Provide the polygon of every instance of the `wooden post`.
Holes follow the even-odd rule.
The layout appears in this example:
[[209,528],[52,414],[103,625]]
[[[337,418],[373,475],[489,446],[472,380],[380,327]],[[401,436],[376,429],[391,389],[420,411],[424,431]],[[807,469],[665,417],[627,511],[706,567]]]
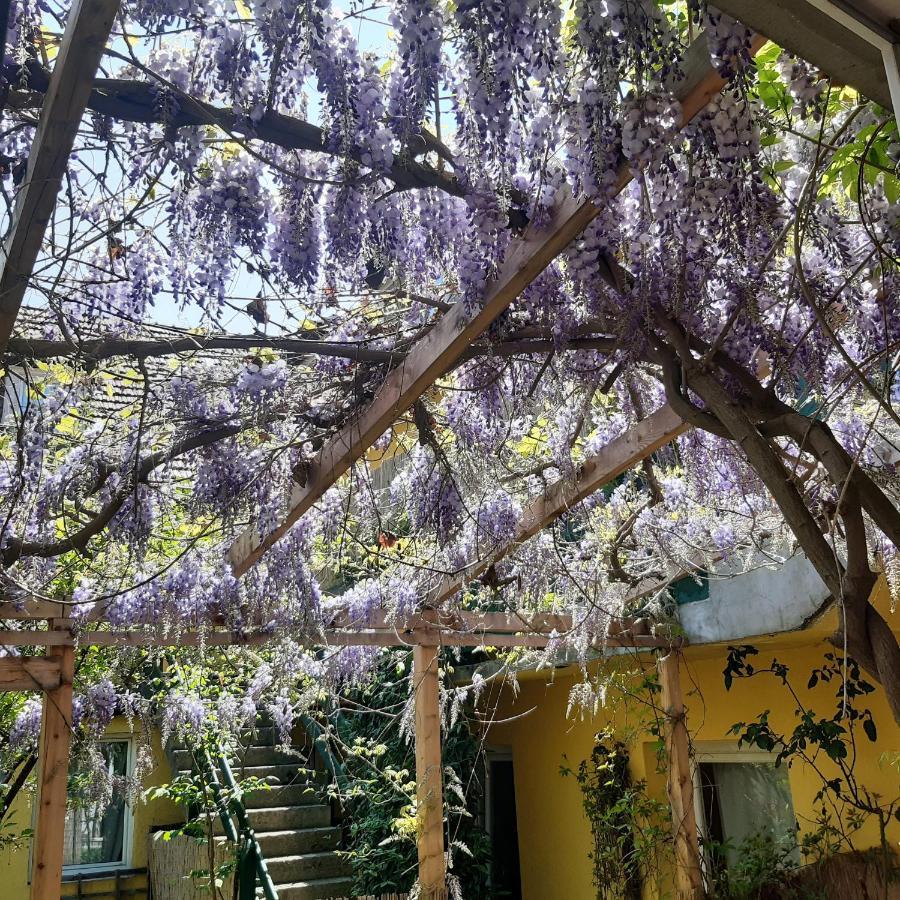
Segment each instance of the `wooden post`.
[[57,900],[61,895],[61,888],[69,758],[72,728],[72,710],[74,666],[74,646],[58,646],[51,655],[60,662],[60,686],[45,692],[39,753],[38,798],[38,811],[34,843],[31,900]]
[[685,710],[681,691],[679,667],[681,653],[674,649],[657,661],[661,690],[661,699],[665,717],[666,748],[668,757],[667,788],[673,823],[675,858],[675,895],[682,900],[699,900],[704,897],[704,891],[689,750],[689,737],[685,719]]
[[421,900],[447,900],[444,846],[441,743],[438,664],[438,647],[431,645],[416,644],[413,650],[413,674],[415,689],[415,744],[418,820],[418,832],[417,836],[420,894]]

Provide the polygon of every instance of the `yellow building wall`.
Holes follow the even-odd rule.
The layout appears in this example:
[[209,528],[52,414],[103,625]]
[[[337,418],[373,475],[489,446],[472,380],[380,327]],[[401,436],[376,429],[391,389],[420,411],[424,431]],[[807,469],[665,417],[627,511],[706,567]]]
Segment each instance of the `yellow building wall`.
[[[176,804],[165,800],[154,800],[149,802],[140,801],[132,807],[133,821],[131,858],[127,868],[143,868],[147,867],[148,837],[153,827],[170,825],[184,820],[183,813]],[[0,850],[0,900],[26,900],[29,896],[29,848],[27,839],[17,847],[10,847]],[[145,790],[167,783],[172,779],[171,769],[162,749],[159,731],[153,729],[151,736],[151,748],[154,767],[142,783]],[[32,820],[33,793],[23,791],[16,800],[12,817],[15,832],[31,826]],[[115,738],[133,737],[139,747],[141,735],[130,732],[128,721],[123,718],[115,718],[106,732],[104,737]],[[115,882],[114,878],[85,880],[82,890],[86,898],[91,894],[114,889]],[[146,875],[121,878],[121,886],[146,888]],[[77,896],[77,884],[69,882],[63,885],[62,897]]]
[[[576,669],[569,667],[551,673],[525,673],[520,676],[518,697],[505,688],[485,740],[489,747],[512,748],[523,900],[589,900],[593,897],[590,825],[583,811],[581,791],[574,777],[562,777],[559,769],[565,762],[573,771],[592,753],[595,733],[611,725],[619,736],[627,736],[639,723],[638,705],[629,700],[630,715],[625,715],[622,690],[611,688],[605,705],[593,716],[567,715],[570,689],[581,680]],[[695,751],[722,749],[724,741],[737,749],[737,740],[727,732],[734,723],[749,720],[768,708],[773,729],[788,733],[795,727],[794,702],[778,679],[768,673],[735,681],[730,691],[725,690],[723,678],[727,650],[725,646],[686,647],[681,673],[689,726]],[[789,666],[791,681],[803,702],[822,715],[831,715],[836,707],[835,686],[821,684],[810,691],[806,685],[812,669],[824,665],[824,654],[835,650],[825,639],[837,623],[832,612],[808,631],[745,641],[760,649],[753,661],[755,668],[768,668],[773,658]],[[887,799],[900,796],[900,730],[894,722],[882,690],[878,687],[858,705],[870,708],[878,728],[878,741],[873,744],[859,730],[857,776],[865,787]],[[807,766],[796,762],[788,771],[794,809],[802,830],[814,830],[814,797],[822,782]],[[665,777],[657,771],[655,738],[646,732],[630,744],[632,777],[647,780],[650,794],[665,801]],[[645,658],[603,662],[605,672],[646,671],[653,663]],[[877,824],[872,819],[854,838],[856,850],[876,846],[879,840]],[[900,612],[891,616],[884,591],[876,604],[896,629]],[[900,824],[894,819],[887,836],[895,849],[900,849]],[[659,893],[671,896],[671,877],[663,874]],[[836,767],[827,758],[820,764],[824,773],[836,772]]]

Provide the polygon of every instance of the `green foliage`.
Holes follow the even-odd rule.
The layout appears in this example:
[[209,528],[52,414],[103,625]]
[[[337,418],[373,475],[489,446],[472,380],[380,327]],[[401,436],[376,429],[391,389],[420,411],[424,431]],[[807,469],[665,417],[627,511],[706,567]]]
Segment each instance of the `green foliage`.
[[[408,700],[408,653],[400,651],[386,654],[369,686],[350,694],[345,711],[336,717],[349,784],[342,790],[336,785],[331,788],[344,805],[347,826],[345,844],[354,875],[353,894],[364,895],[409,891],[415,879],[417,869],[414,747],[400,732],[398,721]],[[482,785],[478,776],[480,747],[460,718],[442,736],[446,830],[450,861],[449,871],[465,897],[487,897],[491,855],[487,837],[475,820],[481,803]]]
[[758,834],[740,843],[736,863],[728,868],[715,862],[724,859],[725,851],[731,845],[722,845],[705,841],[704,848],[707,858],[713,861],[709,876],[709,895],[717,900],[760,900],[765,897],[780,900],[818,900],[817,895],[808,889],[791,884],[790,872],[796,868],[795,847],[790,841],[778,840],[768,834]]
[[590,758],[581,762],[575,773],[565,764],[560,769],[562,776],[574,775],[581,789],[584,809],[590,823],[593,841],[592,859],[594,884],[599,900],[640,900],[642,881],[658,868],[660,849],[668,844],[667,807],[647,795],[645,781],[632,783],[628,771],[629,754],[625,745],[615,739],[610,730],[596,734],[596,742]]
[[[731,688],[735,680],[768,676],[776,678],[786,690],[794,707],[795,724],[792,730],[782,732],[771,723],[769,710],[761,711],[753,721],[735,723],[728,732],[738,737],[740,745],[746,744],[775,754],[775,765],[803,765],[819,779],[819,788],[814,799],[816,807],[815,828],[800,837],[799,850],[806,861],[819,860],[836,853],[854,849],[852,837],[870,819],[876,819],[881,837],[885,881],[889,878],[892,865],[885,831],[892,818],[900,818],[900,796],[884,797],[867,789],[859,780],[855,771],[858,749],[857,732],[860,726],[868,742],[877,741],[877,729],[871,709],[859,707],[859,702],[874,691],[873,686],[862,678],[860,667],[854,660],[827,653],[822,666],[813,669],[806,682],[808,692],[832,686],[837,707],[832,715],[821,715],[803,700],[791,682],[789,668],[775,659],[765,668],[756,668],[750,660],[759,654],[755,647],[745,645],[730,648],[723,674],[727,690]],[[744,868],[741,874],[729,873],[728,878],[745,886],[754,883],[764,887],[767,877],[777,878],[786,856],[797,848],[765,847],[758,841],[749,855],[758,861],[768,855],[770,862],[780,855],[785,858],[768,875],[760,864]],[[757,895],[738,892],[721,896],[740,898]],[[756,883],[750,876],[757,871]]]

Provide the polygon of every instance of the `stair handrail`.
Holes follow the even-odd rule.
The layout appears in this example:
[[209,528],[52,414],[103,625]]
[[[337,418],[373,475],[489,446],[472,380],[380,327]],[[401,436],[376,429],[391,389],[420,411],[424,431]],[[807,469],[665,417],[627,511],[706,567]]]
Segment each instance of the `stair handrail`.
[[214,801],[227,839],[235,844],[239,843],[240,837],[228,809],[228,805],[225,799],[208,749],[204,746],[199,753],[199,760],[204,770],[203,775],[212,792]]
[[[237,820],[239,831],[244,840],[247,856],[252,859],[255,872],[254,883],[257,879],[266,900],[278,900],[278,894],[269,872],[267,864],[243,802],[243,792],[235,779],[226,755],[221,745],[217,745],[217,759],[224,781],[230,792],[230,806]],[[248,897],[252,898],[256,895],[254,890]]]
[[[216,740],[215,747],[218,764],[231,795],[230,802],[225,799],[208,746],[201,743],[200,755],[191,750],[194,757],[205,771],[203,773],[210,787],[226,838],[237,846],[239,855],[236,877],[240,891],[240,900],[256,900],[256,883],[258,879],[266,900],[279,900],[277,893],[259,844],[243,803],[243,793],[234,778],[222,743]],[[175,665],[174,673],[179,684],[184,685],[184,680],[180,669]],[[238,822],[237,828],[229,811],[229,804]]]
[[341,790],[345,789],[349,781],[347,774],[341,763],[333,754],[328,744],[328,734],[321,724],[306,713],[300,715],[300,721],[312,742],[314,751],[319,753],[320,757],[327,772],[334,780]]

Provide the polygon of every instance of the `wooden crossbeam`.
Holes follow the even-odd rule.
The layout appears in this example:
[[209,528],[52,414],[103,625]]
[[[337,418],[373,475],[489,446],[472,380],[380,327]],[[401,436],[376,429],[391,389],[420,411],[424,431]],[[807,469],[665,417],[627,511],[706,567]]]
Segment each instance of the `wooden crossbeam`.
[[514,537],[465,569],[464,573],[444,580],[429,596],[429,604],[437,607],[464,588],[468,583],[568,511],[571,507],[595,492],[685,431],[688,427],[669,406],[665,405],[606,445],[597,453],[584,461],[574,479],[560,479],[526,507],[521,523]]
[[0,353],[6,349],[49,222],[52,217],[61,183],[91,89],[95,74],[119,6],[119,0],[76,0],[69,12],[65,30],[41,110],[39,121],[28,159],[25,178],[16,195],[12,226],[3,249],[2,270],[0,274]]
[[[498,276],[489,283],[480,306],[472,312],[460,300],[412,348],[405,360],[385,379],[371,403],[326,443],[309,467],[305,484],[294,488],[289,511],[279,525],[264,536],[251,527],[234,542],[229,554],[235,576],[244,575],[300,518],[431,385],[457,363],[471,345],[509,305],[600,212],[591,201],[578,201],[570,196],[558,203],[549,223],[540,229],[530,226],[523,237],[512,241]],[[688,124],[726,84],[711,66],[705,35],[687,50],[684,62],[685,77],[672,88],[682,108],[681,128]],[[623,159],[616,174],[615,193],[620,192],[631,180],[631,170]]]
[[22,602],[6,601],[0,601],[0,620],[41,619],[50,619],[64,616],[71,607],[71,604],[60,603],[52,601],[33,599],[28,599]]
[[[547,647],[553,638],[550,631],[517,633],[475,628],[465,631],[454,631],[420,625],[412,629],[374,628],[328,629],[319,634],[297,635],[293,639],[315,646],[362,646],[407,647],[423,643],[450,646],[481,647]],[[283,637],[283,633],[263,632],[239,633],[221,630],[199,631],[193,630],[162,635],[147,631],[86,631],[76,636],[65,632],[29,630],[0,631],[0,646],[43,646],[58,647],[77,646],[137,647],[254,646],[266,644]],[[625,633],[611,635],[602,640],[602,646],[647,649],[681,646],[684,642],[682,638],[671,638],[644,633]]]
[[54,657],[11,656],[0,659],[0,691],[52,691],[60,686],[61,672],[59,659]]

